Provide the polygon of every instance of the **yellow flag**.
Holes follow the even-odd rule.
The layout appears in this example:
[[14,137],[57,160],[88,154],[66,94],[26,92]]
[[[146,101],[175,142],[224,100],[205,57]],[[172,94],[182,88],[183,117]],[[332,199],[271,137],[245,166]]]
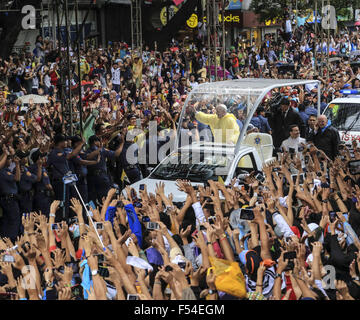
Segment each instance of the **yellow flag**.
[[223,183],[221,184],[225,184],[225,183],[221,176],[218,176],[218,182]]
[[124,169],[123,171],[122,169],[121,180],[123,182],[126,176]]

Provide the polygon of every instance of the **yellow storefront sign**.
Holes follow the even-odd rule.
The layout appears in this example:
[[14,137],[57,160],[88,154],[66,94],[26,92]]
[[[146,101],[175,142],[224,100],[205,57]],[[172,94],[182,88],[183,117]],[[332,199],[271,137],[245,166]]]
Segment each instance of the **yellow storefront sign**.
[[186,21],[188,22],[186,22],[188,27],[192,28],[196,28],[198,24],[198,16],[196,14],[192,14],[190,18]]
[[[224,21],[227,23],[241,23],[240,16],[238,15],[229,14],[224,16]],[[198,24],[198,17],[194,12],[189,19],[187,21],[187,26],[191,28],[196,28]],[[222,16],[220,13],[218,16],[219,22],[222,22]],[[207,22],[207,18],[205,15],[203,18],[203,22],[205,23]]]

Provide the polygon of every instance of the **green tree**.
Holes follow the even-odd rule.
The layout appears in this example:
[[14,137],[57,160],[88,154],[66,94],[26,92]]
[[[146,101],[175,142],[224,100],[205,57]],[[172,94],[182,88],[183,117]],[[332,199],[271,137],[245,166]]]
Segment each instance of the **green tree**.
[[[284,17],[284,14],[288,12],[291,6],[295,10],[296,0],[252,0],[250,9],[259,15],[259,20],[263,22],[271,19]],[[360,0],[330,0],[330,4],[334,6],[336,10],[337,15],[347,15],[347,8],[351,7],[354,9],[360,8]],[[297,6],[299,11],[304,12],[308,9],[314,9],[314,4],[316,0],[297,0]],[[318,0],[318,9],[320,10],[321,5],[322,1]],[[325,5],[327,4],[327,0],[324,0]]]

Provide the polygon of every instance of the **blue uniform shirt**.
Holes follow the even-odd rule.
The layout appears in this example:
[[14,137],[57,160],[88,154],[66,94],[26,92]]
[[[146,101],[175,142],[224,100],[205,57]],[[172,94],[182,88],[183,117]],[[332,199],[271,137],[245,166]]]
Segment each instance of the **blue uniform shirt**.
[[250,122],[250,123],[256,127],[260,130],[261,130],[261,119],[260,121],[259,117],[255,116],[253,116]]
[[[42,168],[42,172],[41,179],[40,181],[35,183],[35,191],[37,192],[41,191],[46,190],[46,185],[50,185],[50,181],[47,170],[44,168]],[[37,165],[36,163],[29,166],[29,171],[33,174],[37,173]]]
[[88,172],[87,166],[81,164],[80,161],[84,159],[85,159],[86,155],[85,153],[81,153],[69,160],[72,172],[76,174],[79,177],[86,177]]
[[56,148],[54,148],[50,153],[48,157],[47,163],[49,167],[52,166],[52,175],[53,179],[62,179],[64,175],[65,175],[70,171],[70,167],[68,161],[66,157],[70,153],[69,149],[65,149],[63,150]]
[[0,170],[0,196],[4,196],[12,194],[17,194],[18,190],[17,185],[15,180],[15,176],[11,171],[9,168],[4,168]]
[[[102,148],[100,152],[100,159],[99,163],[92,165],[91,165],[88,167],[89,171],[101,170],[107,173],[106,159],[115,159],[115,152],[104,148]],[[88,154],[89,154],[98,149],[96,146],[95,146],[88,148]]]
[[271,130],[271,128],[268,122],[268,119],[262,116],[263,115],[258,115],[258,117],[261,123],[261,127],[260,131],[263,133],[269,133]]
[[23,167],[23,171],[21,174],[21,176],[19,186],[19,191],[22,192],[27,192],[31,190],[33,186],[34,183],[37,182],[37,171],[36,174],[29,171],[28,167],[24,166],[26,167]]
[[[138,154],[138,147],[136,143],[128,142],[130,141],[125,141],[122,151],[119,158],[120,162],[123,167],[128,167],[126,166],[137,164],[138,162],[138,158],[137,160]],[[129,154],[131,158],[131,164],[128,160],[126,154],[127,156],[127,151],[131,146],[132,150]]]
[[307,123],[309,116],[305,111],[300,111],[299,114],[305,125],[307,125]]
[[316,108],[314,106],[310,106],[306,108],[305,111],[305,112],[308,116],[313,115],[317,116],[317,112],[318,113]]

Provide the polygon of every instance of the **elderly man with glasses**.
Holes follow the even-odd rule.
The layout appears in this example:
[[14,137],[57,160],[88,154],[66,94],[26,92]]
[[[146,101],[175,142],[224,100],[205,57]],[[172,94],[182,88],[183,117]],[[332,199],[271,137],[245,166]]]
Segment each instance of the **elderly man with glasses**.
[[334,160],[339,153],[338,147],[340,142],[340,137],[338,132],[336,128],[332,127],[325,115],[320,115],[317,120],[317,124],[316,125],[314,134],[309,137],[308,140],[314,142],[314,145],[319,149],[325,152],[325,153],[330,159]]

